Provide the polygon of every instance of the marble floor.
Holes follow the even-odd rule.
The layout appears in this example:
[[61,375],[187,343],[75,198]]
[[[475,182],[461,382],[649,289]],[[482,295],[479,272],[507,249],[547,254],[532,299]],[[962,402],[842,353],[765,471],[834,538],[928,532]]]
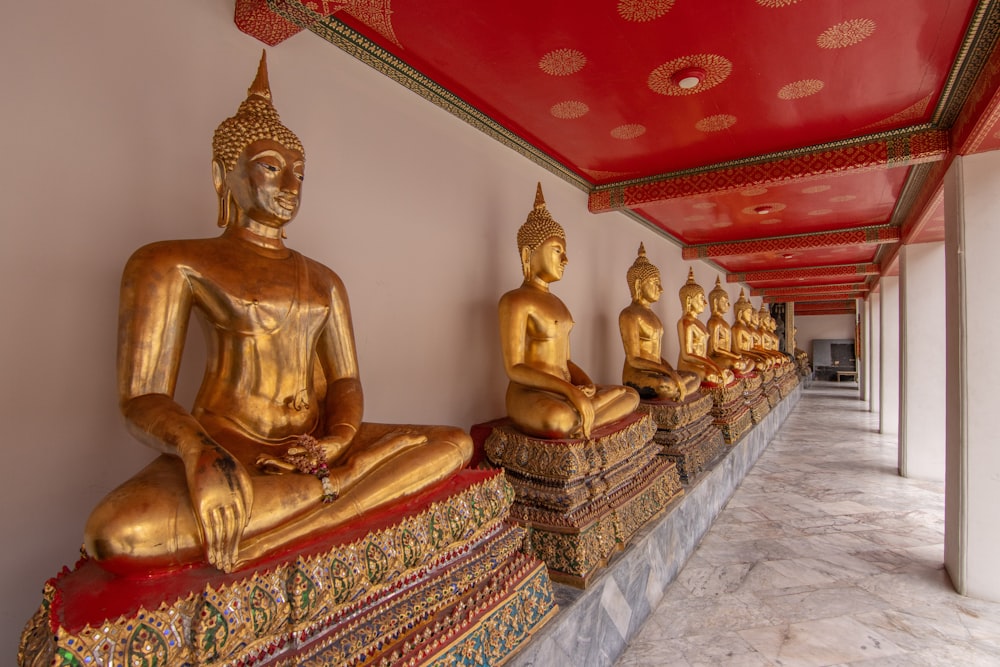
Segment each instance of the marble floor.
[[877,434],[878,420],[858,398],[857,383],[815,383],[803,393],[800,403],[743,482],[645,624],[616,663],[617,667],[656,665],[666,667],[725,666],[887,666],[1000,665],[1000,605],[956,595],[943,566],[943,484],[900,478],[896,473],[896,438]]

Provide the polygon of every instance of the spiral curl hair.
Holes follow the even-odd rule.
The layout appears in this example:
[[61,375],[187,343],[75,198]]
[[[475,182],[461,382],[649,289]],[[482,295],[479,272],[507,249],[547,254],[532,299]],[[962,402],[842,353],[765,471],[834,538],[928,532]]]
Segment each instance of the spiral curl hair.
[[728,298],[728,292],[721,286],[721,277],[718,276],[714,287],[709,294],[710,303],[714,305],[717,299],[724,297]]
[[644,246],[641,242],[636,259],[628,270],[626,276],[627,282],[631,293],[633,291],[637,280],[640,284],[653,277],[659,277],[660,273],[659,269],[648,261]]
[[212,144],[213,152],[213,159],[218,160],[223,164],[227,172],[233,170],[241,153],[250,144],[261,139],[270,139],[289,149],[296,150],[305,155],[303,145],[297,136],[281,122],[279,115],[272,104],[266,65],[266,52],[261,58],[256,77],[248,90],[247,98],[241,103],[236,114],[222,122],[215,131]]
[[692,266],[689,270],[688,278],[686,282],[679,290],[679,297],[682,308],[686,308],[687,300],[698,294],[704,295],[704,289],[696,282]]
[[733,306],[734,313],[738,316],[741,313],[745,311],[753,311],[753,306],[752,304],[745,295],[745,291],[741,288],[739,298]]
[[538,182],[534,205],[525,222],[517,231],[517,242],[518,250],[527,247],[530,254],[544,242],[549,238],[556,237],[566,241],[565,232],[561,225],[555,221],[547,210],[542,192],[541,184]]

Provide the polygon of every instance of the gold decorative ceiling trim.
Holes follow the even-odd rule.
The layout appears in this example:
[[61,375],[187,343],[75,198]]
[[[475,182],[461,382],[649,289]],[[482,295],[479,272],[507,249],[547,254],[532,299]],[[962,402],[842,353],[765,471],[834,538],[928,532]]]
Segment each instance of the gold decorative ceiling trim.
[[836,300],[844,300],[858,298],[866,298],[868,291],[858,291],[846,290],[842,293],[830,294],[787,296],[766,296],[761,300],[765,303],[782,303],[821,302]]
[[934,127],[947,128],[952,127],[959,115],[983,67],[987,63],[1000,34],[1000,0],[982,0],[977,6],[969,25],[930,122]]
[[815,294],[824,295],[829,298],[830,293],[867,292],[868,288],[865,281],[852,283],[820,285],[765,288],[750,288],[750,296],[759,296],[763,297],[774,296],[794,296]]
[[773,154],[758,159],[719,164],[704,168],[594,187],[588,199],[588,208],[594,213],[633,207],[672,199],[693,197],[756,187],[767,187],[844,173],[854,173],[882,168],[892,168],[942,160],[947,154],[949,147],[947,131],[909,128],[903,131],[873,135],[856,140],[786,152],[777,157]]
[[682,249],[682,258],[686,260],[725,257],[764,253],[777,253],[791,251],[811,250],[843,246],[882,244],[897,242],[900,238],[900,229],[895,225],[880,225],[825,232],[753,239],[746,240],[685,246]]
[[730,283],[743,283],[776,280],[786,281],[802,278],[829,278],[843,276],[861,276],[879,273],[879,266],[874,263],[853,263],[851,264],[833,265],[802,268],[791,268],[728,273],[726,280]]
[[348,26],[334,16],[324,16],[312,10],[301,0],[266,0],[269,8],[284,19],[312,32],[360,61],[525,157],[584,191],[589,191],[593,185],[549,155],[536,148],[464,100],[455,95]]

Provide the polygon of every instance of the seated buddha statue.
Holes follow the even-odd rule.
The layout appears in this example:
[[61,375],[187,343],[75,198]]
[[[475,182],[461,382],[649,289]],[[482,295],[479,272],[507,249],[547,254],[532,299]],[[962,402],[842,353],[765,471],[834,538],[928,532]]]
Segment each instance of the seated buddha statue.
[[733,351],[732,346],[732,330],[724,315],[730,310],[729,294],[722,286],[720,277],[717,277],[715,286],[709,294],[711,314],[707,324],[708,334],[708,357],[722,368],[727,368],[738,374],[749,373],[754,367],[754,361]]
[[695,372],[701,380],[716,384],[728,385],[734,378],[733,371],[721,367],[708,356],[708,343],[709,333],[705,324],[699,319],[699,315],[706,309],[707,302],[704,290],[695,280],[693,268],[689,270],[687,281],[678,291],[683,313],[677,324],[680,348],[677,366],[678,370]]
[[759,310],[755,312],[752,319],[753,325],[756,329],[755,336],[755,345],[759,346],[760,351],[768,355],[773,361],[773,365],[780,365],[784,363],[786,359],[784,355],[778,351],[778,344],[777,337],[772,335],[772,331],[770,327],[771,318],[769,310],[766,304],[762,302]]
[[626,417],[636,409],[639,399],[636,390],[623,386],[595,385],[585,372],[571,361],[569,337],[574,321],[565,304],[550,292],[550,284],[561,279],[568,261],[566,237],[563,229],[548,212],[539,182],[533,209],[516,234],[524,279],[521,286],[502,295],[498,307],[502,355],[509,383],[506,395],[507,414],[514,425],[528,435],[547,439],[583,437],[589,439],[595,429]]
[[[84,529],[87,553],[111,572],[132,573],[206,562],[227,573],[310,536],[417,493],[465,466],[472,456],[472,439],[458,428],[386,425],[362,422],[363,398],[347,291],[334,271],[284,245],[284,230],[298,212],[304,171],[304,150],[298,138],[282,124],[273,105],[263,56],[255,79],[235,116],[224,121],[214,134],[212,172],[223,233],[213,238],[152,243],[135,251],[124,269],[119,312],[118,380],[120,405],[130,433],[161,455],[99,502]],[[207,338],[208,358],[200,388],[190,411],[173,399],[187,327],[195,314]]]
[[745,291],[742,288],[739,297],[734,305],[735,320],[732,326],[733,340],[733,350],[743,356],[754,360],[756,368],[761,371],[768,370],[773,366],[774,361],[769,355],[763,354],[761,350],[755,346],[754,336],[755,332],[753,325],[754,308],[745,295]]
[[631,303],[619,315],[620,332],[625,351],[625,358],[623,370],[623,384],[637,390],[641,398],[650,399],[656,398],[683,401],[686,396],[698,390],[701,381],[696,373],[675,371],[661,355],[661,342],[664,329],[660,319],[649,306],[658,301],[663,292],[659,269],[648,261],[644,247],[641,243],[636,259],[627,272],[626,277],[632,297]]

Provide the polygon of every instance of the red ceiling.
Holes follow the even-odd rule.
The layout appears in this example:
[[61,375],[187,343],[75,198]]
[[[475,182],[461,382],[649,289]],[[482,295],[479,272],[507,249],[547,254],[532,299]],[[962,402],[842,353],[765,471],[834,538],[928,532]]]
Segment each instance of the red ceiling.
[[[992,53],[1000,27],[1000,11],[991,0],[735,0],[711,3],[700,0],[522,0],[470,4],[465,0],[237,0],[236,23],[245,31],[273,45],[304,26],[591,193],[591,211],[622,210],[645,220],[685,245],[685,256],[709,259],[730,273],[891,262],[899,238],[908,243],[942,240],[944,225],[940,180],[953,155],[998,148],[1000,64]],[[815,287],[817,298],[844,278],[824,280],[820,270],[817,275],[742,281],[753,287]],[[697,67],[700,83],[690,90],[677,86],[677,72]],[[863,243],[843,230],[880,229]],[[860,273],[871,286],[879,271]]]

